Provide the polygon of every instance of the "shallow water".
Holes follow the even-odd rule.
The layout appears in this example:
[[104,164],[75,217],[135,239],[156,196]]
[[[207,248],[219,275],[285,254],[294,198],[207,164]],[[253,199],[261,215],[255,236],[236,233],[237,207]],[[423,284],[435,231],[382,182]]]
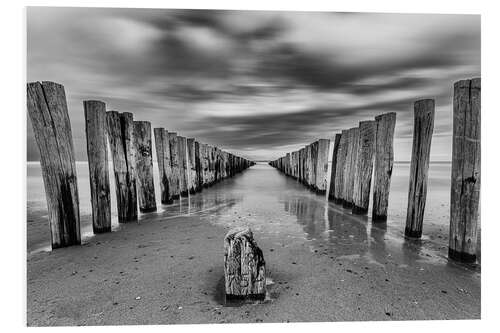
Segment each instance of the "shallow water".
[[[260,163],[242,173],[171,205],[162,205],[158,202],[158,209],[156,213],[140,214],[139,219],[142,222],[159,219],[163,220],[182,215],[198,214],[215,225],[227,226],[248,225],[254,230],[270,236],[279,236],[284,244],[294,241],[311,241],[311,252],[323,247],[333,249],[340,256],[356,258],[362,256],[376,263],[381,261],[381,247],[399,247],[406,246],[409,255],[434,251],[434,255],[422,256],[438,260],[445,259],[446,252],[449,212],[449,200],[451,163],[430,163],[427,204],[424,222],[424,234],[421,242],[408,244],[402,240],[406,215],[409,168],[409,163],[395,163],[391,187],[388,222],[383,224],[372,224],[370,217],[353,215],[347,210],[326,200],[326,197],[315,194],[293,179],[285,176],[265,163]],[[27,185],[28,251],[33,252],[50,249],[50,236],[48,227],[44,188],[39,163],[28,163]],[[78,162],[77,166],[82,234],[84,239],[92,237],[90,196],[88,178],[88,167],[86,162]],[[117,221],[116,202],[113,180],[111,182],[112,218],[113,229],[117,231],[120,227]],[[159,201],[158,171],[155,164],[155,174],[156,196]],[[360,243],[364,245],[361,253],[359,249]]]

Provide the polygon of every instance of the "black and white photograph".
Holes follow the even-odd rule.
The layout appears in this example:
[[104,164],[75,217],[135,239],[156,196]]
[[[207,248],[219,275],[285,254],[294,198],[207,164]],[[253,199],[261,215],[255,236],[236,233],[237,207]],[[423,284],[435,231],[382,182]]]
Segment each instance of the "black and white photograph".
[[[207,8],[145,8],[138,2],[132,7],[96,7],[24,6],[25,49],[23,86],[24,108],[14,111],[24,117],[24,158],[23,203],[23,232],[25,293],[24,327],[170,325],[217,324],[249,324],[252,331],[267,323],[312,323],[418,321],[482,320],[482,296],[489,291],[482,283],[482,266],[495,265],[494,261],[482,264],[482,225],[497,224],[493,215],[483,215],[481,112],[482,52],[482,12],[412,12]],[[483,233],[492,242],[496,235]],[[498,112],[488,107],[485,115]]]

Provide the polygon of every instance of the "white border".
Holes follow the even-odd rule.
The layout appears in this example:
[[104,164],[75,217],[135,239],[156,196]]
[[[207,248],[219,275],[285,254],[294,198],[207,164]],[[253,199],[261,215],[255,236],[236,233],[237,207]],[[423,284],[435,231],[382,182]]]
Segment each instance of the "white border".
[[2,190],[0,191],[3,215],[0,222],[3,226],[1,274],[1,325],[6,332],[9,328],[26,329],[26,167],[26,118],[25,103],[26,53],[25,6],[41,6],[180,8],[247,9],[276,10],[320,10],[358,12],[421,13],[445,13],[482,14],[482,139],[483,144],[482,161],[482,291],[482,321],[368,322],[336,323],[230,325],[196,325],[103,327],[81,328],[59,328],[63,330],[90,329],[100,331],[126,331],[139,330],[189,332],[195,330],[210,332],[233,331],[249,332],[257,329],[266,331],[285,330],[299,333],[305,330],[338,331],[376,331],[393,332],[452,331],[456,332],[492,330],[497,319],[499,292],[499,261],[496,235],[500,233],[496,209],[499,184],[498,180],[500,133],[496,122],[500,122],[500,107],[495,104],[498,93],[496,81],[500,78],[498,63],[500,59],[498,36],[500,17],[496,1],[429,0],[409,1],[370,0],[328,1],[311,0],[296,2],[283,0],[223,1],[215,0],[153,1],[149,0],[133,1],[120,0],[82,1],[33,1],[4,2],[0,11],[2,28],[2,50],[1,109],[2,123],[1,132],[2,151],[1,168]]

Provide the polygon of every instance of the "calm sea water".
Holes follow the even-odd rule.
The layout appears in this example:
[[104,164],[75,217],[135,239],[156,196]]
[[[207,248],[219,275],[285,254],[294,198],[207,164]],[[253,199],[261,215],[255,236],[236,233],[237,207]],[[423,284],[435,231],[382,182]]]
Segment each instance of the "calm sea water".
[[[169,218],[181,215],[206,214],[214,224],[234,224],[238,221],[228,212],[236,206],[247,215],[245,222],[254,228],[275,233],[290,234],[291,230],[295,230],[294,235],[307,238],[322,237],[322,233],[329,229],[328,222],[315,224],[316,220],[321,220],[325,217],[332,217],[331,211],[348,215],[350,213],[327,201],[324,197],[316,195],[294,180],[279,173],[265,163],[259,163],[238,176],[226,180],[209,189],[169,206],[161,206],[160,201],[157,164],[154,168],[155,182],[158,212],[139,216],[140,220],[156,217],[161,218]],[[429,171],[428,191],[424,222],[424,240],[431,234],[439,234],[442,239],[446,238],[448,233],[450,189],[451,163],[431,163]],[[44,187],[39,162],[28,162],[27,167],[27,214],[28,252],[50,248],[50,235],[48,231],[47,212]],[[409,163],[395,163],[392,177],[387,227],[404,232],[409,181]],[[86,162],[77,162],[77,170],[80,204],[81,224],[83,238],[92,237],[90,191],[88,166]],[[113,229],[118,229],[114,183],[114,178],[110,173]],[[301,216],[300,213],[306,205],[308,216]]]

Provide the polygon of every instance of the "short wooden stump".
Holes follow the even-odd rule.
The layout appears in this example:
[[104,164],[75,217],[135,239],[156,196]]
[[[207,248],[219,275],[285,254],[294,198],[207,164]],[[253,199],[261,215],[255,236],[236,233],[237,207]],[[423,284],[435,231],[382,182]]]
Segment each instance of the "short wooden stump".
[[235,228],[230,230],[225,237],[224,242],[224,264],[225,290],[226,300],[239,299],[255,299],[262,300],[265,298],[266,290],[265,265],[263,254],[253,238],[253,234],[250,228],[245,227],[241,228]]

